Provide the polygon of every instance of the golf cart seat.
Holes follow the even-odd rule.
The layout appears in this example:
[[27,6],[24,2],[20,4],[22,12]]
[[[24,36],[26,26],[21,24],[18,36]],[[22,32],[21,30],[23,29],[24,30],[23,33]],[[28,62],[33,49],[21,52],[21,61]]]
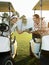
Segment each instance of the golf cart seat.
[[30,53],[31,57],[32,55],[37,58],[40,58],[40,43],[35,43],[33,39],[31,40],[30,41]]
[[5,52],[10,51],[10,42],[9,38],[1,36],[0,37],[0,52]]
[[42,43],[41,50],[49,51],[49,35],[46,35],[42,37]]

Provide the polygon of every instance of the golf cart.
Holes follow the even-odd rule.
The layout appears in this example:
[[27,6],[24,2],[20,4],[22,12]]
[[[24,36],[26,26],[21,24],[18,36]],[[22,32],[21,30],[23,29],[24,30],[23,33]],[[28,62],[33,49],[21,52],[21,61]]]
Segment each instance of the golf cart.
[[[44,34],[46,35],[42,35],[41,33],[41,41],[40,39],[39,37],[38,39],[36,38],[35,37],[36,41],[35,43],[33,40],[33,38],[30,42],[30,55],[35,54],[33,55],[37,58],[40,58],[41,49],[42,50],[48,51],[49,49],[49,33]],[[41,14],[41,19],[42,17],[42,10],[49,10],[49,6],[48,8],[49,4],[49,0],[39,0],[39,2],[34,6],[33,11],[34,9],[34,13],[35,15],[35,11],[38,10],[39,10]],[[41,20],[41,26],[42,24],[42,18]],[[40,41],[42,42],[40,44]]]
[[[9,25],[6,24],[6,23],[3,22],[0,23],[0,65],[15,65],[14,58],[13,58],[13,55],[16,55],[12,53],[12,43],[13,43],[13,41],[15,41],[15,39],[13,41],[11,41],[10,19],[9,19]],[[10,16],[10,12],[15,12],[15,11],[12,5],[10,2],[0,2],[0,12],[9,12],[9,16]],[[13,54],[13,55],[12,55]]]

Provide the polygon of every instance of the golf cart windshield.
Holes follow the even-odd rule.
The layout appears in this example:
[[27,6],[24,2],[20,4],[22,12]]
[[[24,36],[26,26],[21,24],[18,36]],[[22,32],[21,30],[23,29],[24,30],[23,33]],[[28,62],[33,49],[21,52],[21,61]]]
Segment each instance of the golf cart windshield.
[[4,23],[0,23],[0,31],[3,32],[7,32],[9,30],[9,26],[8,25]]

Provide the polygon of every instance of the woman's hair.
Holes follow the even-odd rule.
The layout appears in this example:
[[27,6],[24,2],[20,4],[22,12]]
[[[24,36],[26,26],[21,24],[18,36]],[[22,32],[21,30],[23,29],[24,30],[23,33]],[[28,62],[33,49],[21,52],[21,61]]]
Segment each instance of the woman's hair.
[[36,18],[40,18],[38,14],[37,14],[32,15],[36,17]]

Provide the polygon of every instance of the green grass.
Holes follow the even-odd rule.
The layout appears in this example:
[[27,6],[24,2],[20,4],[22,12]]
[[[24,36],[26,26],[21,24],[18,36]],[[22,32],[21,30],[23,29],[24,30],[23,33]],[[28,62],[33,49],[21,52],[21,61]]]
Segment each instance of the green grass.
[[32,36],[31,34],[24,32],[26,33],[20,34],[17,33],[16,35],[16,39],[18,44],[17,54],[19,54],[15,57],[16,63],[16,65],[33,65],[31,64],[37,65],[35,62],[36,59],[29,56],[29,41],[31,40]]

